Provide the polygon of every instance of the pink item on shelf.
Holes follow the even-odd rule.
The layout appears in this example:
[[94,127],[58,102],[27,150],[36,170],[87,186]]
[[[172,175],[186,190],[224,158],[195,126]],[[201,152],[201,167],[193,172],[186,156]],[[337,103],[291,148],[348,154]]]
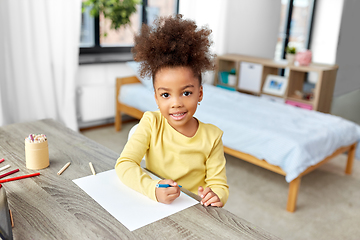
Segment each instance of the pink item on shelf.
[[287,99],[285,103],[293,106],[298,107],[305,109],[311,110],[313,109],[312,105],[299,102],[288,100]]
[[299,52],[296,54],[295,59],[299,64],[301,66],[307,66],[311,63],[312,59],[312,52],[309,50],[305,50],[307,51]]

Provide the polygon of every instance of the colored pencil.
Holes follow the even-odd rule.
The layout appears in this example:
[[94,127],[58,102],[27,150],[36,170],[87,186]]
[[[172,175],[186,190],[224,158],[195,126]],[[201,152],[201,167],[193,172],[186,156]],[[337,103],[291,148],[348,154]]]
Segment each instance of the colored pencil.
[[0,159],[0,163],[1,163],[5,160],[4,159],[5,158]]
[[[169,184],[156,184],[156,188],[162,188],[175,187]],[[180,188],[183,186],[180,185],[176,185],[179,186]]]
[[94,176],[95,175],[96,175],[94,168],[91,162],[89,162],[89,165],[91,170]]
[[10,165],[6,165],[6,166],[0,168],[0,171],[2,171],[10,167]]
[[14,224],[12,212],[9,208],[10,218],[11,222],[11,226],[14,227]]
[[0,179],[0,183],[3,183],[13,181],[22,179],[31,177],[40,175],[40,173],[35,173],[33,174],[25,175],[12,178],[1,180]]
[[60,175],[69,167],[70,163],[69,161],[65,166],[64,164],[64,167],[56,174]]
[[4,174],[0,175],[0,179],[7,176],[17,172],[19,171],[19,169],[15,169],[15,170],[8,172]]

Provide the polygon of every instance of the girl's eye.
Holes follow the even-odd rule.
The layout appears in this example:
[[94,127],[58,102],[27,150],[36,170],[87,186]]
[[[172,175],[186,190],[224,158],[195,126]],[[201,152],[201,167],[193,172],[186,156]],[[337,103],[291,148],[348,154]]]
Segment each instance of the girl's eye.
[[168,98],[169,96],[169,94],[167,93],[162,93],[161,96],[165,98]]
[[188,96],[192,94],[191,92],[187,91],[186,90],[183,94],[184,96]]

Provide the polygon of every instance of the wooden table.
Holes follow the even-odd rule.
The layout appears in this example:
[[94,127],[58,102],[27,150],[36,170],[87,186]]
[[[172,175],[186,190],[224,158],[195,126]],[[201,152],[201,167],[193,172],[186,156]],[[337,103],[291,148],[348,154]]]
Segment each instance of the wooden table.
[[[48,119],[39,121],[24,123],[19,123],[0,127],[0,158],[5,158],[5,163],[11,165],[9,170],[20,168],[20,172],[10,175],[13,177],[36,172],[41,172],[40,176],[4,183],[3,186],[6,190],[10,208],[13,214],[14,222],[13,234],[15,239],[279,239],[222,208],[207,207],[197,204],[189,208],[158,221],[131,232],[126,228],[76,185],[72,180],[90,175],[89,161],[93,163],[97,173],[113,169],[117,158],[118,154],[52,120]],[[27,169],[25,165],[25,149],[24,139],[31,133],[42,133],[47,135],[49,147],[50,164],[48,168],[36,171]],[[59,176],[57,173],[70,160],[71,166]]]

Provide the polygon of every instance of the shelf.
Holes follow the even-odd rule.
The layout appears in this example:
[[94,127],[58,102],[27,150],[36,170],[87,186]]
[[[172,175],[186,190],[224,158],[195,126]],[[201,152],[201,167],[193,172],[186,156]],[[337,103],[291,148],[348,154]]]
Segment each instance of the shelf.
[[[231,60],[227,59],[223,59],[220,61],[219,57],[217,60],[217,64],[218,70],[216,72],[214,82],[215,85],[219,84],[224,85],[219,80],[219,72],[225,71],[229,72],[233,69],[238,69],[237,63]],[[236,74],[236,78],[237,80],[237,76]],[[234,88],[236,85],[235,83],[235,85]]]
[[324,71],[337,70],[338,68],[338,66],[336,65],[330,65],[314,63],[312,63],[308,66],[304,66],[288,65],[288,66],[290,70],[294,70],[304,72],[318,71],[319,72]]
[[290,96],[285,98],[287,99],[285,100],[289,100],[302,103],[312,105],[314,105],[314,100],[312,99],[313,100],[309,100],[301,99],[297,97]]
[[[314,110],[329,113],[331,108],[332,98],[335,84],[338,65],[332,65],[312,63],[308,66],[303,66],[289,65],[286,60],[277,61],[269,59],[233,54],[226,54],[217,57],[217,64],[218,68],[215,74],[214,84],[218,85],[218,72],[225,71],[229,71],[234,67],[236,70],[236,90],[240,92],[246,93],[259,96],[266,95],[279,98],[285,101],[290,100],[289,104],[300,107],[304,104],[304,108],[310,107]],[[267,77],[269,74],[274,75],[278,75],[280,69],[288,69],[289,72],[287,84],[287,89],[282,97],[274,94],[264,93],[262,90]],[[306,94],[311,92],[313,96],[311,100],[300,99],[295,93],[299,91]],[[308,76],[312,76],[312,79],[315,84],[309,88],[307,81]],[[245,68],[246,64],[255,66],[252,68]],[[259,69],[256,74],[254,74],[255,69]],[[240,81],[243,78],[245,82]],[[314,72],[317,74],[309,74]],[[228,85],[226,87],[234,87]],[[261,65],[260,67],[255,65]]]
[[218,84],[215,86],[222,88],[233,91],[234,91],[238,90],[234,87],[236,86],[232,86],[224,84]]
[[255,92],[241,89],[237,88],[237,91],[251,95],[258,96],[262,95],[261,94],[261,92]]
[[272,97],[285,98],[285,95],[280,95],[282,96],[278,95],[267,93],[262,92],[262,95],[267,95]]

